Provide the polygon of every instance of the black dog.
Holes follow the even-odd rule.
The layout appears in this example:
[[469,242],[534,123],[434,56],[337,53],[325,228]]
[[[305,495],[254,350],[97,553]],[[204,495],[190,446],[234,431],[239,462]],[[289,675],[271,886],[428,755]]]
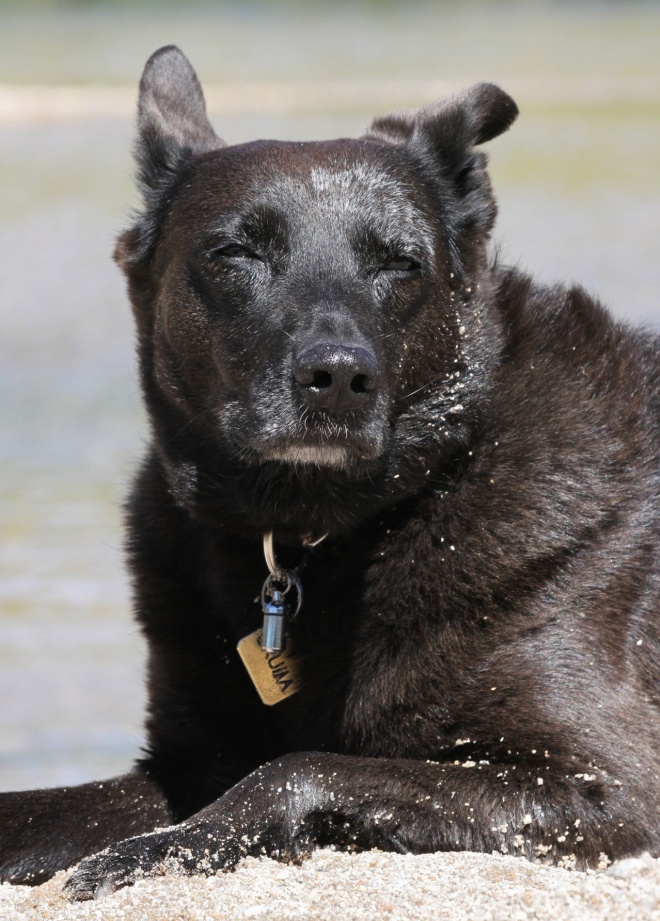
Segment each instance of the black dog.
[[[117,258],[126,273],[137,324],[141,373],[154,439],[129,505],[129,549],[140,623],[149,644],[148,746],[132,773],[102,784],[5,795],[1,802],[1,879],[35,883],[89,855],[66,884],[73,898],[84,899],[171,866],[187,872],[215,872],[252,853],[294,859],[318,845],[420,852],[463,849],[505,852],[582,867],[645,850],[660,856],[659,708],[660,654],[660,345],[653,336],[625,330],[579,288],[548,288],[488,261],[488,242],[497,212],[479,146],[507,129],[518,113],[511,98],[485,83],[446,103],[378,119],[363,139],[316,143],[259,142],[227,148],[211,130],[197,78],[179,50],[166,47],[150,59],[141,82],[137,156],[145,211],[118,243]],[[268,579],[261,544],[266,540],[272,574]]]

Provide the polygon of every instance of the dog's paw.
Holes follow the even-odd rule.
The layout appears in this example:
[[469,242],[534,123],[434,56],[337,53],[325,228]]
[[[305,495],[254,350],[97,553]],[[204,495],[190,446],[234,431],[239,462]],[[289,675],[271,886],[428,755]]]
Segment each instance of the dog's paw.
[[176,862],[171,856],[174,849],[172,845],[171,836],[166,832],[158,832],[126,840],[98,854],[83,860],[64,885],[64,891],[71,901],[81,901],[99,898],[120,888],[134,884],[139,879],[164,873],[166,869],[177,872]]

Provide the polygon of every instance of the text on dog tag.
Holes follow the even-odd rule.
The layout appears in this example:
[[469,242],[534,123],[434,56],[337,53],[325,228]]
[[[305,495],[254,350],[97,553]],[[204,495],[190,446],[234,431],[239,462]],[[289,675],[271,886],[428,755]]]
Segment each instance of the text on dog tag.
[[297,692],[300,688],[299,668],[300,660],[292,646],[291,641],[288,637],[283,651],[266,653],[261,646],[262,627],[238,641],[237,648],[239,654],[263,703],[270,706],[275,704]]

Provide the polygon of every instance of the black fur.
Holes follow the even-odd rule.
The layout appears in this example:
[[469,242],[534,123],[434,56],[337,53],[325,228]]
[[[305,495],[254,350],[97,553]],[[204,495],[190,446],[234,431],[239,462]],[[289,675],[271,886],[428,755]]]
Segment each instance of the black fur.
[[[377,120],[363,139],[310,144],[263,142],[227,147],[212,132],[193,70],[177,49],[166,47],[149,60],[141,84],[137,157],[145,211],[117,245],[136,316],[142,384],[152,426],[152,443],[129,504],[129,550],[139,621],[149,644],[148,744],[133,773],[100,786],[5,795],[0,801],[2,879],[34,883],[110,844],[104,854],[86,859],[67,884],[72,898],[85,899],[170,865],[191,872],[214,872],[250,853],[295,858],[318,844],[418,852],[455,849],[494,850],[584,867],[646,850],[660,856],[659,785],[660,567],[658,340],[619,325],[580,288],[541,287],[519,272],[491,264],[487,249],[496,209],[479,144],[507,130],[518,110],[504,92],[485,83],[446,103]],[[271,529],[283,564],[300,563],[304,535],[329,535],[308,558],[303,577],[306,600],[290,631],[303,658],[303,688],[273,708],[262,705],[236,652],[236,642],[261,623],[256,597],[266,573],[260,542]],[[327,400],[329,386],[351,386],[347,409]],[[359,371],[362,358],[378,369],[377,387]],[[331,365],[308,369],[320,353]]]

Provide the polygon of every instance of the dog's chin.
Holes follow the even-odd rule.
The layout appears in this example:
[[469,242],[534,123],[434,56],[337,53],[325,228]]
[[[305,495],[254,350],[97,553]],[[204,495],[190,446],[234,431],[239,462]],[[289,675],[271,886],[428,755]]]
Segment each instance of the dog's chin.
[[295,466],[302,465],[340,469],[344,469],[354,464],[357,458],[355,450],[343,445],[336,444],[318,445],[293,444],[285,446],[277,447],[261,453],[261,460],[290,464]]
[[273,461],[294,466],[310,466],[322,468],[349,469],[374,459],[378,454],[377,450],[364,448],[358,449],[353,445],[338,443],[314,444],[294,443],[273,446],[259,451],[259,455],[262,462]]

